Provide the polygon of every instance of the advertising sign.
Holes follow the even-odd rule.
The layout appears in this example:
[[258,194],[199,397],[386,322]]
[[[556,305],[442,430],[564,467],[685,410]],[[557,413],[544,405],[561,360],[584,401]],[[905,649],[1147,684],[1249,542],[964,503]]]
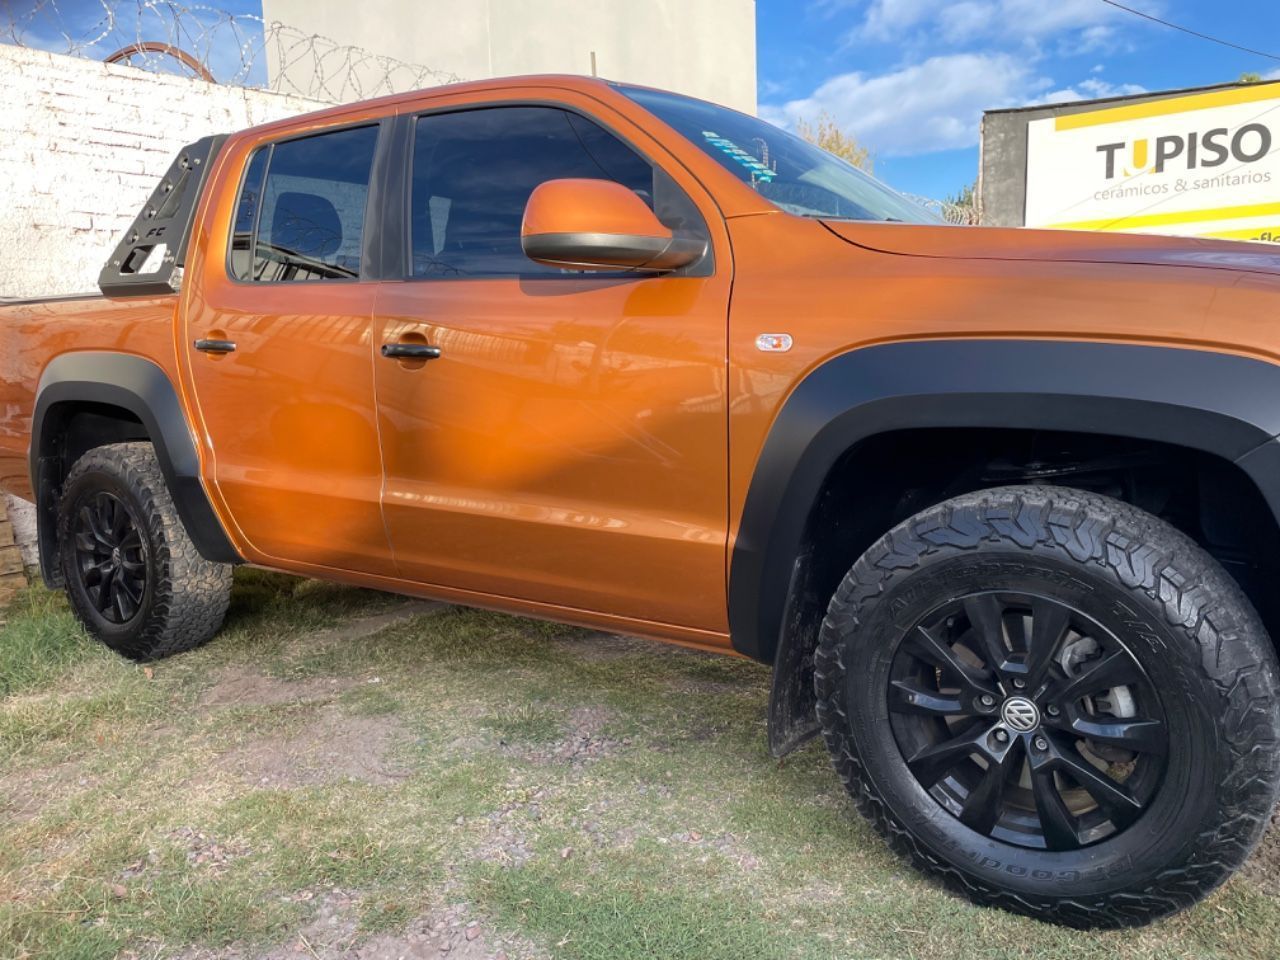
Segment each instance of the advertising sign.
[[1032,121],[1028,126],[1028,160],[1025,223],[1029,226],[1090,230],[1121,231],[1280,242],[1280,83],[1266,83],[1104,108]]

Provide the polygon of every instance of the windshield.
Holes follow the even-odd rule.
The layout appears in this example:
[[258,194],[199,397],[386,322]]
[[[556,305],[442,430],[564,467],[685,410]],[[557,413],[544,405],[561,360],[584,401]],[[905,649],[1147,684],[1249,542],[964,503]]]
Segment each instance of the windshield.
[[703,101],[661,91],[620,85],[616,88],[684,136],[761,195],[786,212],[805,217],[854,220],[891,221],[931,224],[941,222],[931,213],[841,159],[763,120]]

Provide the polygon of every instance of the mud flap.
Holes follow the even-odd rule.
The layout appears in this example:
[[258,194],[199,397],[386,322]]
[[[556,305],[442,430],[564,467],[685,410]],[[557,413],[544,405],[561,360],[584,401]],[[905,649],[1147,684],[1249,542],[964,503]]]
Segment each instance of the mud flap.
[[768,741],[771,755],[778,759],[799,748],[820,733],[820,728],[816,714],[816,696],[814,682],[814,655],[820,622],[807,622],[800,612],[812,605],[794,602],[799,585],[808,582],[807,572],[810,561],[808,554],[795,561],[788,595],[793,599],[778,646],[778,654],[774,663],[768,717]]

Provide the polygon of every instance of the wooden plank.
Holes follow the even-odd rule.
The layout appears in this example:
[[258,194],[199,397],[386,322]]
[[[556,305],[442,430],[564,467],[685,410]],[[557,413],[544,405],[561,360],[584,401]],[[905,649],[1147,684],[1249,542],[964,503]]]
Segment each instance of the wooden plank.
[[24,572],[24,567],[20,550],[15,546],[0,547],[0,577],[11,575],[23,576]]
[[12,526],[8,521],[0,520],[0,547],[12,546],[16,543],[15,534]]
[[20,576],[19,578],[8,578],[0,579],[0,624],[5,623],[5,606],[16,597],[26,584]]

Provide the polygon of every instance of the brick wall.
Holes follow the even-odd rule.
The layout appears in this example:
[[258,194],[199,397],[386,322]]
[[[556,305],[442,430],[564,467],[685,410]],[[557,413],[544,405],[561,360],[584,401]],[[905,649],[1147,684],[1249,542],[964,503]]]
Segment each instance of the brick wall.
[[[0,297],[33,297],[95,291],[100,268],[181,147],[208,134],[227,132],[328,106],[327,102],[146,72],[137,68],[51,54],[0,42],[0,232],[6,251],[0,258]],[[30,505],[0,495],[0,603],[23,582],[23,567],[36,564],[33,514]]]
[[7,253],[0,258],[0,297],[29,297],[94,291],[100,268],[182,146],[208,134],[223,133],[324,107],[328,104],[298,97],[145,72],[137,68],[57,55],[0,42],[0,76],[3,80],[3,97],[0,101],[0,233],[5,239]]

